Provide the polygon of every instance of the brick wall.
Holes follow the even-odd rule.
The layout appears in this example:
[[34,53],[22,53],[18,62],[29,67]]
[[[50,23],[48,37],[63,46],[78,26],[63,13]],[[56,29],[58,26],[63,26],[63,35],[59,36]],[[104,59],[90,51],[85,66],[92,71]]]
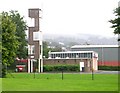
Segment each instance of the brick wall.
[[81,59],[44,59],[44,63],[43,61],[44,65],[79,65],[79,62],[85,62],[86,64],[87,60],[88,59],[79,60]]
[[120,66],[120,62],[116,61],[108,61],[100,62],[99,60],[98,65],[99,66]]

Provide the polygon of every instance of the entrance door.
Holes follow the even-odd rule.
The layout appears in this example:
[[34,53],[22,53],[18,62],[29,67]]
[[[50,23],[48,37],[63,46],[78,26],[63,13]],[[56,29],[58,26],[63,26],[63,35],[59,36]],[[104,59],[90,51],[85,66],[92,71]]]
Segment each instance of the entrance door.
[[84,66],[84,62],[80,62],[80,71],[83,71]]

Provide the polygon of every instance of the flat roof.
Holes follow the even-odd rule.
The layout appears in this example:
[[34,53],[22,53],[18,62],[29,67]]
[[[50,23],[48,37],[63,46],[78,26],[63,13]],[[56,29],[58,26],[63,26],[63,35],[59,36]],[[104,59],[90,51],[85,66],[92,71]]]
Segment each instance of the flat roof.
[[75,45],[70,48],[94,48],[101,47],[105,47],[109,48],[112,47],[112,48],[116,47],[116,48],[120,46],[117,45]]
[[97,53],[93,51],[67,51],[65,52],[49,52],[50,54],[54,54],[67,53]]

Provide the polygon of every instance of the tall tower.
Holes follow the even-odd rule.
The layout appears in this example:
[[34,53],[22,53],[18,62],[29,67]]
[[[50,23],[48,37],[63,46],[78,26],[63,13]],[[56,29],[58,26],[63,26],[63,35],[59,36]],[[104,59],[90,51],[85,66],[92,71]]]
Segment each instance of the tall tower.
[[33,18],[34,20],[34,27],[29,27],[28,36],[28,56],[29,54],[28,61],[28,73],[33,72],[33,64],[34,60],[38,60],[38,70],[39,74],[41,72],[43,72],[43,66],[42,51],[43,51],[42,46],[42,31],[40,31],[39,22],[40,24],[39,18],[40,20],[39,14],[41,10],[42,9],[36,8],[32,8],[34,9],[29,9],[28,12],[28,14],[31,19]]

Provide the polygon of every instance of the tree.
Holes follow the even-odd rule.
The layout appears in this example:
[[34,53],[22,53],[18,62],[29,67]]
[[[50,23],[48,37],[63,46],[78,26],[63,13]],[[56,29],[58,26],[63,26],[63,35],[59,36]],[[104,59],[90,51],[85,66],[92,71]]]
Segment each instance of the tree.
[[48,57],[48,53],[49,51],[48,44],[45,40],[43,43],[43,57],[44,55],[47,59]]
[[1,38],[2,40],[2,35],[1,24],[2,20],[1,22],[2,16],[0,14],[0,79],[2,76],[2,53],[1,55],[2,51],[2,43]]
[[[1,25],[2,21],[2,15],[0,15],[0,53],[1,55],[2,47],[2,39],[1,41],[2,37],[2,29]],[[1,59],[0,58],[0,60],[1,60]]]
[[[120,7],[119,7],[115,9],[114,12],[114,13],[117,18],[116,17],[115,19],[108,21],[113,24],[111,27],[112,28],[114,28],[114,34],[118,34],[119,36],[120,32]],[[120,39],[117,40],[120,41]]]
[[62,50],[62,48],[61,47],[56,45],[55,48],[48,48],[48,42],[44,41],[43,42],[43,57],[44,55],[47,59],[48,57],[48,53],[49,51],[54,52],[61,52]]
[[61,52],[62,50],[63,49],[59,46],[55,46],[55,48],[51,48],[50,51],[53,52]]
[[2,66],[3,66],[2,70],[2,74],[3,78],[6,74],[6,72],[5,67],[11,65],[9,64],[13,63],[16,56],[16,52],[18,48],[19,44],[17,37],[15,34],[16,34],[16,26],[14,22],[13,22],[11,18],[8,14],[7,12],[3,12],[2,15],[2,25],[1,23],[2,27]]
[[19,11],[12,11],[14,10],[10,11],[10,15],[9,15],[14,23],[16,24],[16,34],[14,34],[18,37],[17,40],[18,40],[20,44],[18,49],[16,53],[17,55],[17,57],[22,58],[27,58],[28,56],[28,51],[26,45],[27,47],[27,43],[25,30],[27,30],[27,26],[25,20],[24,22],[24,17],[20,17],[22,16],[17,12]]

